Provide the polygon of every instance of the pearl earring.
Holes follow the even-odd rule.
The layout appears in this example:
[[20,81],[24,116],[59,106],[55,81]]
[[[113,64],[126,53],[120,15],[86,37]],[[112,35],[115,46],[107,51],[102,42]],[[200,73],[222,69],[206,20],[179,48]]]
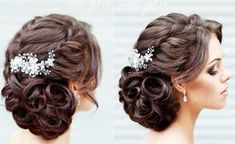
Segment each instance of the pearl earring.
[[183,102],[185,102],[186,103],[188,99],[186,95],[186,92],[183,96]]
[[74,91],[73,89],[74,98],[75,97],[77,101],[77,105],[79,106],[80,104],[80,96],[76,90],[77,90],[77,87],[75,86],[73,87]]
[[80,105],[80,95],[76,95],[75,97],[77,101],[77,105]]

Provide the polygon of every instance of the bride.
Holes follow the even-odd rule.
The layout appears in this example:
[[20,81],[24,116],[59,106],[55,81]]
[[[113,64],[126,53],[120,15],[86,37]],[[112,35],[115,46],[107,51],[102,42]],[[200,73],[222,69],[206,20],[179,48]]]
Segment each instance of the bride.
[[2,94],[5,99],[6,110],[11,111],[16,124],[23,129],[17,135],[13,136],[11,144],[41,144],[45,143],[50,144],[54,143],[59,144],[65,144],[69,143],[70,126],[72,122],[72,116],[79,111],[89,110],[93,102],[98,107],[94,92],[99,82],[99,78],[101,70],[101,59],[99,46],[95,38],[90,31],[90,26],[86,23],[75,19],[69,16],[56,14],[52,14],[44,17],[36,17],[25,24],[16,34],[6,50],[4,72],[5,84],[2,90]]
[[193,144],[194,141],[193,134],[196,121],[201,111],[206,108],[213,109],[220,109],[224,107],[228,93],[228,86],[227,82],[230,78],[230,74],[226,70],[223,65],[223,52],[221,47],[222,35],[222,25],[216,21],[210,20],[205,20],[196,14],[189,16],[177,13],[172,13],[158,18],[149,23],[140,35],[129,57],[130,65],[123,68],[119,84],[119,99],[124,105],[125,112],[129,115],[130,119],[149,129],[147,136],[143,139],[142,144]]

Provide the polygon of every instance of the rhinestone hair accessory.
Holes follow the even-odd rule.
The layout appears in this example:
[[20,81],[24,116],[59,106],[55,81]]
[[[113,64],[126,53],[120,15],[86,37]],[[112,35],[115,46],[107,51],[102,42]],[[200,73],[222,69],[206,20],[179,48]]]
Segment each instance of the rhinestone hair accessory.
[[128,58],[130,64],[132,68],[136,69],[138,71],[140,69],[146,69],[147,67],[147,63],[150,61],[152,61],[152,58],[151,58],[153,55],[154,50],[154,46],[152,46],[148,48],[146,53],[143,55],[139,54],[137,49],[133,49]]
[[26,53],[20,54],[14,58],[10,60],[10,72],[13,73],[17,73],[19,72],[24,73],[30,76],[30,77],[34,77],[38,75],[47,75],[52,71],[48,69],[50,68],[48,67],[52,67],[54,66],[54,62],[53,64],[54,60],[55,62],[54,55],[55,57],[54,50],[50,50],[52,51],[48,52],[48,56],[47,60],[39,62],[38,61],[37,55],[32,53]]

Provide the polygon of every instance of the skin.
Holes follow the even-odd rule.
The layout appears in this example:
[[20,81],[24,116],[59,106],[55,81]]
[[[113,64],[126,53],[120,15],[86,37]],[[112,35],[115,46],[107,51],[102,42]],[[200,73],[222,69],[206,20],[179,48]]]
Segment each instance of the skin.
[[[27,129],[20,129],[20,131],[14,135],[13,136],[11,140],[10,144],[32,144],[30,143],[37,144],[58,144],[68,144],[70,139],[70,129],[68,130],[63,134],[57,138],[52,140],[46,140],[39,136],[33,134]],[[76,107],[76,113],[80,111],[86,111],[90,110],[93,104],[86,96],[80,94],[79,91],[79,83],[75,81],[70,80],[69,83],[69,88],[72,92],[76,98],[78,98],[80,104]],[[94,93],[92,90],[91,94],[94,95]]]
[[[78,82],[74,81],[70,80],[72,81],[69,81],[69,89],[73,92],[74,96],[78,99],[79,103],[79,104],[76,109],[76,112],[81,111],[86,111],[90,110],[93,104],[89,98],[90,97],[85,97],[87,96],[83,95],[79,92],[80,86],[80,84]],[[88,92],[93,96],[95,95],[95,92],[93,91]]]
[[221,91],[222,92],[228,88],[227,80],[231,77],[229,73],[224,69],[223,64],[223,54],[221,46],[218,40],[215,35],[212,35],[212,38],[209,44],[209,60],[206,66],[201,74],[194,80],[190,82],[185,84],[185,86],[189,100],[189,103],[195,103],[196,106],[197,104],[198,109],[208,108],[215,109],[220,109],[224,107],[225,106],[226,98],[226,93],[225,93],[221,95]]
[[[191,81],[186,83],[174,83],[175,88],[181,93],[180,99],[181,99],[180,103],[181,107],[177,115],[177,119],[165,130],[161,132],[158,132],[151,130],[142,142],[142,144],[157,144],[155,143],[164,144],[180,143],[183,144],[194,144],[193,135],[194,129],[197,118],[202,109],[206,108],[213,109],[220,109],[224,107],[226,102],[226,98],[228,94],[227,90],[228,86],[227,82],[232,76],[224,69],[223,64],[223,52],[219,41],[213,33],[210,40],[208,48],[209,50],[209,57],[207,63],[201,72],[198,77]],[[188,98],[188,102],[183,102],[183,95],[186,94]]]

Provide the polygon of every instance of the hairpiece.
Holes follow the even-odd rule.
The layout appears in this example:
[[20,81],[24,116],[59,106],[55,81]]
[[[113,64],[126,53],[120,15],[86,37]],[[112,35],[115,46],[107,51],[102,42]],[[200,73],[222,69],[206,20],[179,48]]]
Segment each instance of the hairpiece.
[[143,55],[139,54],[137,49],[133,49],[133,50],[130,54],[128,58],[129,61],[132,68],[136,69],[138,71],[140,69],[146,69],[147,67],[147,63],[150,61],[152,61],[152,58],[151,58],[153,55],[154,50],[154,46],[152,46],[148,48],[146,53]]
[[36,54],[28,53],[19,54],[19,55],[12,59],[11,58],[10,65],[10,72],[12,73],[16,73],[21,72],[27,74],[32,77],[34,77],[38,75],[47,75],[52,71],[47,68],[52,67],[54,66],[53,62],[55,61],[54,56],[55,56],[54,51],[55,50],[50,50],[52,51],[48,52],[48,57],[46,61],[42,60],[41,62],[38,62],[38,59]]

